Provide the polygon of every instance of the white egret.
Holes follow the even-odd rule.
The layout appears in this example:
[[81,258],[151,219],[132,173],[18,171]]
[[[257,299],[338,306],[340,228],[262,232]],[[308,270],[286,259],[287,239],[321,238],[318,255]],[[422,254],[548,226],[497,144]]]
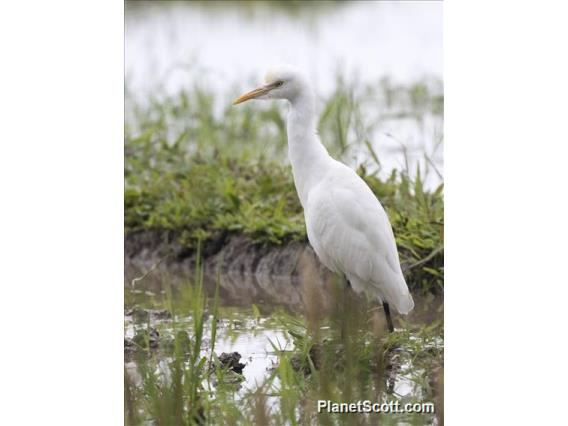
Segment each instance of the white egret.
[[321,262],[333,272],[344,275],[355,291],[359,293],[363,292],[383,304],[389,330],[394,331],[389,306],[393,306],[399,314],[408,314],[415,305],[402,272],[393,232],[387,215],[379,201],[364,181],[349,167],[331,157],[319,139],[316,128],[315,96],[306,77],[295,69],[285,66],[269,71],[266,75],[264,85],[241,96],[234,101],[235,105],[251,99],[283,99],[288,101],[290,106],[287,121],[288,147],[295,185],[304,212],[308,239]]

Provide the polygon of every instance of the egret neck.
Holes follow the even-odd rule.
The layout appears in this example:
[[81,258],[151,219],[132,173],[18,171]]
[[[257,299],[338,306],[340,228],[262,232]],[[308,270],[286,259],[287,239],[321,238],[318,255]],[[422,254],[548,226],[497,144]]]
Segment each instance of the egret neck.
[[290,101],[290,107],[287,122],[289,157],[292,166],[294,181],[302,206],[306,205],[309,192],[321,179],[327,171],[332,160],[327,151],[320,141],[316,129],[315,96],[310,89],[302,91]]

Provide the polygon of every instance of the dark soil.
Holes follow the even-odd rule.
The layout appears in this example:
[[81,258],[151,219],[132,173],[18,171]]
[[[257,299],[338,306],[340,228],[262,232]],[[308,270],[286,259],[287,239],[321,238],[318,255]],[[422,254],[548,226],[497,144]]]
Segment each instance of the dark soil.
[[[304,255],[312,260],[315,270],[323,277],[328,273],[325,268],[318,260],[308,243],[293,242],[285,245],[275,245],[256,243],[243,236],[229,236],[222,234],[217,238],[206,243],[201,252],[203,259],[203,265],[206,273],[236,273],[253,275],[294,276],[299,274],[298,265],[300,258]],[[128,279],[139,276],[141,271],[147,270],[158,263],[170,271],[177,269],[190,269],[195,266],[197,252],[179,245],[176,232],[170,231],[146,231],[133,232],[125,235],[125,271]]]
[[230,369],[236,373],[241,374],[246,365],[239,362],[241,355],[237,352],[227,353],[223,352],[218,358],[223,368]]

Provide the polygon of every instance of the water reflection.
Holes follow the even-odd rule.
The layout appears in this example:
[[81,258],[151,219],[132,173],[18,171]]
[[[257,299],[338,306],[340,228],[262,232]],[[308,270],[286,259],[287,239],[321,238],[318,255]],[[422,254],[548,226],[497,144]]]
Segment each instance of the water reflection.
[[[323,315],[331,311],[337,287],[343,285],[335,276],[321,269],[309,259],[310,264],[300,269],[300,274],[278,275],[242,273],[234,270],[218,274],[211,270],[204,274],[204,289],[209,297],[214,297],[217,279],[219,283],[220,306],[249,309],[253,303],[265,313],[271,313],[277,308],[283,308],[289,312],[303,314],[307,311],[317,309]],[[132,289],[130,285],[134,278],[142,276],[147,270],[146,264],[138,264],[131,260],[127,264],[125,271],[126,292],[132,292],[134,297],[143,300],[149,296],[164,297],[167,289],[172,288],[174,298],[176,293],[195,278],[196,274],[191,266],[181,263],[166,264],[154,272],[149,274]],[[414,292],[416,307],[404,320],[414,324],[427,324],[443,318],[443,295],[425,294]],[[363,296],[354,296],[364,303]],[[372,308],[373,302],[368,306]]]

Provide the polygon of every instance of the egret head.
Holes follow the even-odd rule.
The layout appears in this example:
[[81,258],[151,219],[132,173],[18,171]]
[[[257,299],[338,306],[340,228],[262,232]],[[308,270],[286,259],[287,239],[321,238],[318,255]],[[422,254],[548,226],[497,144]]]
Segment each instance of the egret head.
[[310,90],[307,80],[299,71],[289,66],[282,66],[272,69],[267,72],[265,76],[265,83],[258,88],[244,94],[238,98],[232,103],[235,105],[251,99],[285,99],[292,102],[301,94]]

